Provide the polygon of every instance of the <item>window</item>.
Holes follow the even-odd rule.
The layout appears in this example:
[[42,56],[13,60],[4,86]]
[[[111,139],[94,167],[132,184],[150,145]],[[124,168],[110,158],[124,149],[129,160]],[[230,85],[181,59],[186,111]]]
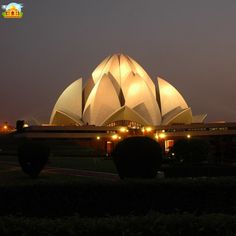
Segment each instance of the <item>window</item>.
[[174,144],[174,140],[165,140],[165,152],[169,152],[171,148],[172,148]]
[[117,120],[119,121],[115,121],[107,125],[107,126],[111,127],[118,126],[126,126],[132,128],[140,128],[144,125],[142,125],[134,121],[124,120]]

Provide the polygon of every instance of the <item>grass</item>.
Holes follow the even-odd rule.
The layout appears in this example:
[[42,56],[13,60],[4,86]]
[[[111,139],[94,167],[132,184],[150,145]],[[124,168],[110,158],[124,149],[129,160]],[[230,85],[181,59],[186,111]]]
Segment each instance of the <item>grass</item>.
[[73,183],[80,184],[87,183],[85,184],[94,183],[99,183],[103,180],[101,179],[97,179],[78,176],[72,176],[64,174],[50,173],[45,170],[43,170],[40,174],[39,178],[35,179],[33,179],[29,178],[29,176],[22,172],[21,167],[18,165],[16,157],[12,156],[10,156],[8,157],[3,158],[3,160],[8,162],[1,162],[0,160],[0,187],[7,186],[21,186],[28,187],[38,185],[54,185],[60,184],[65,185]]
[[[49,167],[53,167],[68,168],[82,170],[88,170],[104,172],[116,173],[116,169],[114,164],[112,160],[110,159],[106,159],[103,157],[86,157],[66,156],[55,156],[51,155],[49,158],[49,162],[47,166]],[[18,160],[16,155],[0,155],[0,161],[8,162],[11,163],[19,165],[18,164]]]
[[68,157],[52,156],[51,158],[50,156],[49,166],[54,167],[70,168],[74,169],[87,170],[97,171],[106,172],[116,173],[116,169],[114,164],[112,160],[108,160],[101,157],[77,157],[71,156],[73,157]]

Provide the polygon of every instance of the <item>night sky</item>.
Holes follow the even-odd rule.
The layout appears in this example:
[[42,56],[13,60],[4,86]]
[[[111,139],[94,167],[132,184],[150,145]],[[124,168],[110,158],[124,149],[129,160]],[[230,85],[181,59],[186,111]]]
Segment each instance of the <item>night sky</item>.
[[[19,20],[0,18],[0,122],[7,121],[14,125],[17,119],[36,120],[47,123],[53,107],[58,97],[67,86],[79,77],[83,77],[85,82],[96,66],[108,55],[120,52],[127,54],[136,60],[154,80],[158,74],[165,79],[180,91],[195,114],[208,113],[207,121],[236,121],[236,7],[236,0],[188,0],[184,1],[152,0],[50,0],[46,1],[34,0],[14,2],[23,3],[24,18]],[[0,1],[2,5],[11,1]]]

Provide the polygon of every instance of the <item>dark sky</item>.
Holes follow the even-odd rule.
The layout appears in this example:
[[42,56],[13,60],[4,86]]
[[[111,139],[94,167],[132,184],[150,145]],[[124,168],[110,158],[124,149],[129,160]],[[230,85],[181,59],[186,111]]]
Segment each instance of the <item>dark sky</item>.
[[[47,122],[51,111],[58,97],[65,87],[81,76],[86,80],[97,64],[107,56],[114,53],[122,52],[132,57],[141,64],[153,79],[158,75],[163,77],[180,91],[195,114],[202,113],[208,113],[208,121],[216,121],[221,120],[236,121],[236,29],[236,0],[189,0],[183,1],[170,0],[70,0],[29,0],[27,1],[15,1],[24,4],[24,18],[20,20],[14,20],[0,19],[0,89],[0,122],[8,121],[14,124],[17,119],[35,119],[40,121]],[[1,1],[2,5],[10,1]]]

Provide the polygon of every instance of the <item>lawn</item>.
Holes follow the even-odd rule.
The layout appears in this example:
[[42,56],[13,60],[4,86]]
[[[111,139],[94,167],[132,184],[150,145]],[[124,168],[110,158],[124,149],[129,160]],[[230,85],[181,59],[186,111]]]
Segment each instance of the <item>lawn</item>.
[[89,170],[97,171],[106,172],[116,173],[116,170],[114,164],[112,160],[105,159],[104,157],[81,157],[69,156],[65,157],[55,156],[51,156],[50,159],[48,166],[57,167],[70,168],[74,169]]
[[[47,165],[49,167],[55,167],[68,168],[82,170],[88,170],[106,172],[116,173],[116,169],[112,160],[111,159],[107,159],[103,157],[86,157],[66,156],[56,156],[52,155],[49,157],[49,161]],[[0,155],[0,163],[1,161],[18,164],[17,156],[15,155]]]

